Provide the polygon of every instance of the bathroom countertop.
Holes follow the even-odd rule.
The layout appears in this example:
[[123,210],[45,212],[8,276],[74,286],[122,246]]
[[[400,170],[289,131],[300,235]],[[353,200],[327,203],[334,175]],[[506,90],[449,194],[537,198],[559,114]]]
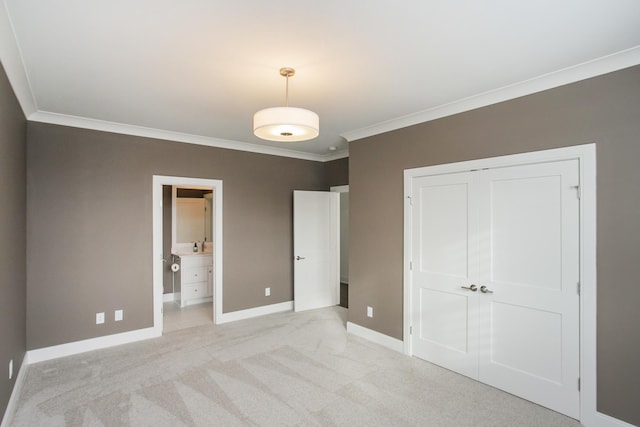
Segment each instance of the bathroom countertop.
[[197,256],[208,255],[210,256],[214,253],[210,252],[183,252],[179,253],[173,253],[172,255],[181,257],[188,256]]

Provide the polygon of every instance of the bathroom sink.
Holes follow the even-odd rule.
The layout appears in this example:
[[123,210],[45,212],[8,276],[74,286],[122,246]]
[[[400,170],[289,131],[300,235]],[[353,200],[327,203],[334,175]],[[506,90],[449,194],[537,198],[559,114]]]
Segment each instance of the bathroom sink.
[[182,256],[199,255],[212,255],[212,252],[186,252],[182,253],[177,253],[172,255],[178,256]]

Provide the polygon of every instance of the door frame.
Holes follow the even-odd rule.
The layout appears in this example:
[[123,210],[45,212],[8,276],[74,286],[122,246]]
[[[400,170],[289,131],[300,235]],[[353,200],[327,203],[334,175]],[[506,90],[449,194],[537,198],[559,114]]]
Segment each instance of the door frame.
[[[338,202],[338,216],[337,221],[338,235],[339,233],[338,240],[337,252],[338,260],[338,272],[339,278],[337,286],[338,303],[340,304],[340,289],[342,281],[341,268],[342,268],[341,257],[341,242],[342,236],[340,231],[341,227],[340,208],[341,210],[340,199],[339,197]],[[349,193],[349,184],[345,185],[335,186],[330,187],[330,192],[345,193]]]
[[587,426],[603,425],[605,415],[597,413],[596,362],[596,298],[597,294],[596,269],[596,143],[583,145],[467,161],[408,169],[404,169],[404,210],[403,305],[403,318],[404,354],[413,356],[411,341],[411,276],[410,272],[412,243],[411,200],[413,178],[423,176],[456,173],[487,168],[495,168],[575,159],[579,161],[580,203],[580,278],[581,290],[579,298],[580,303],[580,421]]
[[205,187],[213,189],[212,229],[213,237],[213,263],[214,275],[213,298],[213,324],[222,323],[223,292],[223,215],[223,180],[171,176],[153,175],[152,192],[153,238],[153,326],[155,333],[162,336],[163,326],[163,279],[162,270],[164,265],[163,261],[162,232],[163,215],[162,208],[162,189],[163,185]]

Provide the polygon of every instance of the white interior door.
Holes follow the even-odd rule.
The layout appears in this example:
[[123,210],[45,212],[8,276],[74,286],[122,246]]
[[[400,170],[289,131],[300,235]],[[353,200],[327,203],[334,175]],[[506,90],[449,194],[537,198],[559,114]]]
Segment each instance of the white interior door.
[[294,191],[294,311],[300,311],[338,305],[339,273],[338,265],[339,255],[339,193],[314,191]]
[[579,419],[579,296],[577,289],[579,278],[579,233],[578,160],[536,164],[412,178],[411,304],[412,346],[415,355],[573,417]]
[[579,418],[579,292],[579,235],[578,160],[567,161],[484,170],[479,172],[481,189],[480,229],[484,231],[481,240],[480,284],[493,293],[479,294],[479,323],[481,336],[479,380],[575,418]]
[[412,210],[413,214],[412,264],[412,343],[414,355],[476,379],[478,372],[478,325],[475,320],[478,294],[474,281],[478,276],[477,243],[477,208],[474,173],[460,173],[416,178],[413,182]]

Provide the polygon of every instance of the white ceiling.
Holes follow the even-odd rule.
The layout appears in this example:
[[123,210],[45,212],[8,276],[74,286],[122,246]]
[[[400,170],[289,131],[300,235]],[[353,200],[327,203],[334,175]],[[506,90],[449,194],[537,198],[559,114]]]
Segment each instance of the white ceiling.
[[[640,0],[484,0],[425,0],[403,1],[375,0],[254,0],[232,1],[210,0],[5,0],[3,37],[13,26],[14,46],[2,46],[2,60],[14,87],[20,87],[20,71],[28,94],[19,96],[22,104],[33,103],[29,119],[150,135],[257,151],[282,148],[316,158],[330,155],[329,147],[347,151],[346,141],[495,102],[640,63]],[[284,80],[277,71],[284,66],[294,67],[298,73],[290,81],[290,105],[310,109],[320,114],[320,136],[313,141],[292,144],[265,142],[252,135],[252,114],[259,109],[284,105]]]

